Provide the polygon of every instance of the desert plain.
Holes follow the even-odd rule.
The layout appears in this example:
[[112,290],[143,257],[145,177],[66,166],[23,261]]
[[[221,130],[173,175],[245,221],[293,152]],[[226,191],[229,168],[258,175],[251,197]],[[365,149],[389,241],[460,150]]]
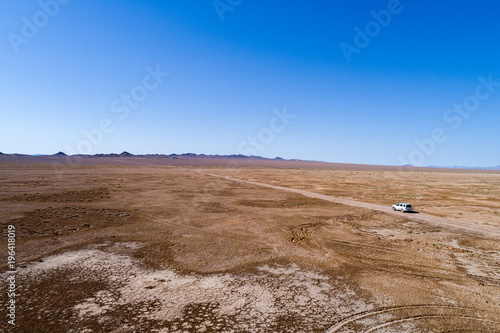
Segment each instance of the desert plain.
[[[192,159],[161,160],[133,158],[95,159],[72,165],[34,158],[28,161],[3,160],[0,164],[0,211],[2,235],[0,300],[2,308],[1,332],[32,332],[492,332],[500,330],[500,171],[430,169],[343,165],[281,161],[211,161]],[[7,320],[7,235],[9,226],[15,226],[16,326],[12,327]],[[415,213],[392,212],[390,205],[409,201],[414,207]]]

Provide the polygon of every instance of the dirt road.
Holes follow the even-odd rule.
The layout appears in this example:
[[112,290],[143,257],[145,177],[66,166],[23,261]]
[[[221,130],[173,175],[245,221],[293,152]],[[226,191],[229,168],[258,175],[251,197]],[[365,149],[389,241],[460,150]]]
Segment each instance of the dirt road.
[[[470,236],[472,232],[492,233],[484,229],[489,222],[500,227],[499,175],[417,174],[418,181],[393,185],[394,173],[256,168],[212,168],[206,165],[178,167],[151,165],[95,165],[69,166],[57,174],[50,164],[0,164],[0,228],[7,234],[10,225],[15,226],[16,266],[16,331],[21,332],[185,332],[380,332],[449,332],[453,331],[500,332],[500,270],[500,241]],[[439,228],[429,227],[424,214],[392,213],[389,202],[403,195],[430,214],[469,223],[460,233],[446,229],[458,229],[455,221],[440,222],[429,216]],[[0,278],[7,279],[7,251],[0,251]],[[8,332],[12,325],[0,320],[0,331]],[[7,310],[9,298],[0,296],[0,307]],[[7,295],[10,284],[2,283],[0,293]],[[476,231],[474,221],[482,221]],[[7,248],[7,236],[1,243]],[[423,216],[423,222],[413,221]]]
[[[492,226],[471,222],[448,219],[436,216],[430,214],[414,212],[405,214],[406,217],[415,221],[421,222],[431,226],[471,235],[493,239],[500,239],[500,230]],[[286,187],[251,181],[244,180],[215,174],[199,170],[185,169],[202,174],[238,182],[295,193],[309,197],[346,205],[356,207],[379,211],[391,214],[401,215],[402,213],[398,211],[393,211],[391,207],[349,199],[330,196],[303,190]]]

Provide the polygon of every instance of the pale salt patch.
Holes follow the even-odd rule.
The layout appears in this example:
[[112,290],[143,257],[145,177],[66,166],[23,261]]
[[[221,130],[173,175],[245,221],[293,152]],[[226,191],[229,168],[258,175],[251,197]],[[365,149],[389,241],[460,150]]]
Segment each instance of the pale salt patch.
[[[300,316],[312,323],[330,323],[339,320],[339,314],[347,315],[373,308],[357,297],[355,293],[346,286],[318,273],[304,270],[295,264],[257,267],[259,274],[238,275],[224,274],[198,275],[181,275],[170,269],[154,270],[145,268],[136,260],[128,256],[116,254],[95,249],[87,249],[49,257],[42,262],[32,264],[22,271],[22,275],[39,275],[43,278],[45,272],[62,268],[69,268],[80,270],[79,279],[98,277],[112,283],[113,292],[106,290],[98,291],[73,308],[79,317],[95,317],[109,313],[124,305],[130,308],[144,304],[156,304],[154,308],[147,307],[144,311],[137,311],[138,318],[168,321],[182,317],[183,311],[190,304],[210,303],[219,305],[215,308],[218,316],[236,316],[237,324],[265,325],[288,313]],[[239,325],[235,330],[242,330]]]
[[230,313],[234,311],[236,312],[237,311],[244,307],[247,303],[249,301],[245,298],[242,298],[238,299],[232,303],[227,302],[226,304],[221,306],[220,309],[222,313]]
[[145,246],[145,244],[144,243],[134,242],[118,242],[113,244],[113,247],[118,247],[125,248],[133,250],[136,250],[141,248]]
[[464,268],[469,275],[473,275],[483,277],[495,279],[500,281],[500,253],[491,251],[488,253],[475,254],[461,253],[455,253],[454,256],[460,266]]
[[267,272],[276,275],[288,275],[293,274],[297,272],[299,268],[297,264],[292,264],[286,267],[269,267],[268,265],[264,265],[260,267],[259,266],[257,270]]
[[83,267],[91,269],[98,269],[104,266],[113,266],[117,268],[129,266],[132,264],[132,259],[127,256],[113,254],[112,256],[99,250],[80,250],[73,252],[67,252],[61,255],[56,255],[45,258],[43,262],[39,262],[29,265],[22,271],[23,275],[29,275],[34,273],[39,274],[51,270],[70,267],[72,268]]
[[323,280],[328,279],[327,277],[320,275],[314,272],[308,271],[299,271],[297,274],[302,277],[305,278],[315,280]]
[[77,310],[80,318],[87,316],[95,316],[103,314],[105,311],[104,309],[95,303],[91,302],[84,302],[80,304],[79,304],[74,307],[75,310]]
[[475,248],[462,246],[458,245],[458,240],[454,239],[448,242],[443,242],[445,245],[468,251],[464,253],[453,253],[454,257],[460,267],[464,268],[466,272],[470,275],[489,278],[497,280],[500,280],[500,252],[492,250],[488,251],[482,251]]
[[104,247],[108,247],[111,243],[112,242],[107,241],[106,242],[98,244],[92,244],[87,247],[90,249],[96,249]]

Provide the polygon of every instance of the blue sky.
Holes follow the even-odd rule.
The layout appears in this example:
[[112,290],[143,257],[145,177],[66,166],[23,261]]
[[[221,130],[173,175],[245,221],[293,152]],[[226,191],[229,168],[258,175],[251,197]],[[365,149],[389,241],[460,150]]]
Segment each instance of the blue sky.
[[[498,16],[500,3],[489,1],[472,2],[407,0],[395,1],[266,1],[256,0],[184,1],[114,1],[43,0],[37,1],[3,1],[0,6],[0,151],[6,153],[103,153],[127,151],[137,154],[190,152],[212,154],[255,153],[262,156],[370,164],[387,164],[492,166],[500,164],[500,53]],[[349,45],[357,50],[346,57],[340,45]],[[454,111],[454,104],[463,106],[461,113]],[[284,121],[275,115],[290,114]]]

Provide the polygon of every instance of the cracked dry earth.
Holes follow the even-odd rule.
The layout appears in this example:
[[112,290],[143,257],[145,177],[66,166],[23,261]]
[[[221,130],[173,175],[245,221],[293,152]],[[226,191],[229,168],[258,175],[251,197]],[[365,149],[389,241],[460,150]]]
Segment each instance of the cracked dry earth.
[[[62,178],[55,176],[49,165],[0,165],[0,206],[2,245],[6,248],[5,230],[9,224],[16,226],[17,305],[15,330],[0,320],[0,330],[8,332],[355,332],[500,332],[500,245],[498,240],[424,224],[407,216],[346,206],[341,204],[205,175],[182,169],[159,166],[69,166]],[[282,178],[284,170],[241,169],[240,175],[278,174]],[[2,315],[5,319],[6,284],[0,284]],[[499,180],[488,173],[483,183]],[[4,264],[7,256],[2,251],[0,258]],[[471,214],[470,207],[466,207],[463,214]],[[5,264],[0,275],[5,280]],[[369,177],[376,178],[377,172],[371,172]]]
[[[41,286],[46,276],[64,277],[71,284],[76,281],[94,286],[94,291],[85,298],[75,299],[67,310],[72,313],[70,320],[72,324],[67,326],[68,332],[89,332],[112,329],[116,324],[114,318],[122,317],[120,327],[148,331],[171,332],[193,331],[197,332],[216,331],[234,331],[241,332],[253,330],[266,331],[299,331],[303,330],[316,331],[323,330],[349,313],[369,310],[373,306],[367,304],[342,282],[333,280],[326,276],[302,269],[295,264],[283,265],[257,265],[255,272],[243,274],[180,274],[171,269],[157,270],[145,268],[129,256],[116,254],[108,251],[118,247],[135,245],[123,242],[110,247],[105,244],[97,245],[90,249],[75,251],[47,258],[43,262],[29,265],[18,275],[21,285]],[[23,290],[19,292],[33,293],[25,307],[36,307],[44,303],[37,289]],[[57,322],[57,314],[50,312],[50,307],[41,312],[44,320]],[[54,278],[44,283],[57,283]],[[109,249],[102,252],[101,248]]]

